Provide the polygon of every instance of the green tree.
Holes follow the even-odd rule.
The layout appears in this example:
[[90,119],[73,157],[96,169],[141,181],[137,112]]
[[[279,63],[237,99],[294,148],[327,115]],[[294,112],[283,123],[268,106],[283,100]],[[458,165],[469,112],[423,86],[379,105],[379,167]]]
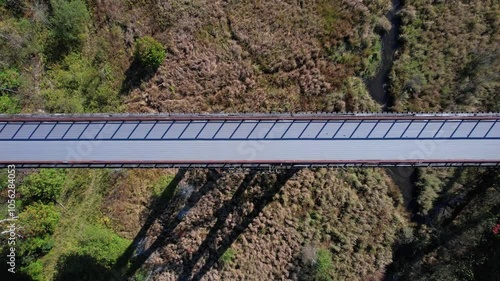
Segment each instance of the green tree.
[[44,269],[43,264],[41,260],[36,260],[36,261],[29,264],[28,265],[21,268],[21,271],[30,277],[32,280],[37,281],[41,281],[46,280],[43,275]]
[[109,229],[100,225],[89,225],[84,231],[82,240],[79,241],[79,245],[78,254],[88,255],[91,256],[97,260],[99,264],[107,268],[111,268],[115,262],[122,254],[129,245],[130,241],[119,236]]
[[51,5],[53,12],[53,16],[49,19],[53,29],[51,30],[53,43],[49,50],[53,58],[57,59],[73,50],[79,50],[87,35],[87,28],[90,19],[90,15],[84,1],[82,0],[51,0]]
[[149,36],[144,37],[140,38],[136,41],[136,48],[135,52],[136,58],[141,64],[144,67],[150,70],[154,70],[158,68],[166,57],[165,49],[161,43],[157,41],[153,38]]
[[45,204],[38,202],[25,208],[19,215],[20,234],[24,237],[21,243],[19,243],[19,254],[23,257],[21,261],[21,272],[31,277],[32,280],[43,280],[43,266],[39,258],[48,253],[54,244],[54,240],[52,236],[55,230],[60,217],[59,213],[53,204]]
[[111,230],[99,225],[88,225],[83,232],[79,241],[77,248],[61,256],[57,263],[57,273],[53,280],[93,280],[98,281],[103,280],[114,280],[111,268],[131,242],[120,237]]
[[20,79],[20,75],[17,69],[13,68],[9,68],[0,71],[0,91],[13,90],[11,91],[18,89],[21,84]]
[[48,71],[47,90],[43,91],[46,101],[46,109],[51,112],[66,113],[91,112],[110,112],[119,111],[120,103],[118,92],[113,85],[115,78],[108,65],[94,66],[92,60],[77,53],[71,53],[65,57],[63,61],[52,69]]
[[59,196],[65,180],[65,172],[61,170],[49,169],[43,169],[36,173],[30,174],[25,180],[21,186],[20,191],[28,203],[33,202],[40,201],[45,203],[55,201]]
[[8,68],[0,71],[0,113],[14,114],[20,112],[21,108],[19,100],[17,97],[17,89],[21,86],[21,81],[19,72],[14,68]]
[[16,97],[6,94],[2,95],[1,93],[0,96],[0,113],[11,114],[15,114],[20,112],[21,111],[21,107],[19,103],[19,101]]
[[419,169],[419,179],[417,183],[416,181],[416,186],[419,192],[417,200],[420,209],[419,212],[421,215],[426,216],[432,208],[435,200],[439,197],[439,193],[441,192],[443,187],[443,183],[431,169]]
[[59,219],[59,214],[53,204],[45,204],[38,202],[25,208],[19,215],[19,223],[22,228],[22,234],[26,239],[20,243],[20,253],[23,257],[23,261],[24,265],[28,265],[41,256],[47,253],[53,246],[53,240],[52,235],[54,232]]
[[27,207],[19,214],[19,219],[23,228],[22,232],[27,238],[34,237],[43,237],[46,235],[50,235],[54,232],[57,223],[59,219],[59,214],[53,204],[54,203],[44,204],[40,202],[37,202]]

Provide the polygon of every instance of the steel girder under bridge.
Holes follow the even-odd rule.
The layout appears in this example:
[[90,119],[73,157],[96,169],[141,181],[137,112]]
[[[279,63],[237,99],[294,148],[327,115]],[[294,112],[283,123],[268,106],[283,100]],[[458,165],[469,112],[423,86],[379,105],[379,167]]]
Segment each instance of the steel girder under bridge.
[[321,114],[271,114],[163,115],[118,114],[78,115],[0,115],[0,168],[12,164],[23,167],[242,167],[364,166],[420,166],[424,165],[441,166],[498,166],[500,162],[500,113],[477,113],[401,114],[379,113]]

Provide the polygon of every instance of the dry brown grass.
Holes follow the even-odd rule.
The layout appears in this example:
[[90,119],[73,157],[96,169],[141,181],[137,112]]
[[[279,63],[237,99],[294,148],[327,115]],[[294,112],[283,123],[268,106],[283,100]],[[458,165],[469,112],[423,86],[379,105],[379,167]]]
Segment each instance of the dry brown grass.
[[[344,1],[331,2],[323,1],[233,1],[225,2],[196,0],[185,3],[161,3],[154,7],[166,15],[168,24],[161,28],[149,21],[132,21],[125,23],[127,31],[132,29],[135,36],[142,35],[148,31],[165,44],[169,53],[165,62],[151,79],[132,92],[127,100],[131,112],[216,112],[323,111],[380,110],[365,92],[363,83],[356,89],[357,101],[349,97],[345,80],[363,76],[369,65],[368,58],[375,49],[374,42],[379,39],[374,32],[375,26],[390,5],[388,0],[374,1],[369,4]],[[344,55],[341,59],[332,55],[338,53],[339,47]],[[139,6],[134,8],[124,12],[140,11]],[[150,1],[146,1],[148,9],[152,7]]]
[[173,177],[175,170],[152,169],[131,169],[129,170],[121,170],[113,185],[110,189],[110,193],[104,198],[103,207],[103,212],[105,216],[109,218],[108,226],[121,236],[130,239],[134,238],[144,222],[155,195],[166,186],[156,186],[163,177]]
[[[212,267],[203,276],[203,280],[236,280],[240,279],[261,280],[308,278],[308,264],[301,257],[304,245],[317,245],[332,251],[334,258],[334,269],[333,276],[341,280],[361,280],[378,277],[392,258],[392,245],[400,228],[406,224],[406,219],[402,217],[401,207],[395,207],[401,199],[398,195],[389,196],[392,183],[386,175],[374,170],[355,170],[347,171],[320,169],[315,171],[303,170],[295,175],[273,196],[273,200],[255,218],[235,241],[228,240],[263,199],[263,192],[277,181],[276,174],[258,173],[248,184],[241,187],[245,173],[224,173],[181,221],[165,239],[165,243],[148,259],[147,266],[162,266],[161,272],[154,280],[169,280],[178,278],[185,268],[191,266],[189,273],[195,275],[204,265],[214,258],[213,253],[228,243],[235,255],[232,263]],[[150,234],[147,244],[152,245],[158,237]],[[193,186],[198,189],[207,182],[202,180]],[[234,201],[234,195],[239,199]],[[161,227],[157,232],[162,233]]]

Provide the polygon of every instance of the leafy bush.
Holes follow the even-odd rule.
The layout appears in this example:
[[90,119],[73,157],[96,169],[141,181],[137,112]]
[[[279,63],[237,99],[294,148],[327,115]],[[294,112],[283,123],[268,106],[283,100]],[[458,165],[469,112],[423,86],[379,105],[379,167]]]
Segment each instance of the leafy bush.
[[65,172],[61,170],[49,169],[41,169],[38,173],[34,173],[28,176],[25,180],[20,188],[20,191],[27,200],[27,202],[33,202],[37,201],[48,202],[55,201],[59,197],[62,188],[65,181]]
[[330,251],[324,249],[320,249],[317,253],[317,257],[315,267],[314,279],[319,281],[323,281],[332,280],[331,275],[331,273],[333,269],[332,257]]
[[48,234],[49,235],[53,233],[56,227],[56,225],[59,219],[59,214],[53,204],[45,204],[38,202],[26,207],[19,215],[19,219],[23,226],[23,234],[27,237],[42,237]]
[[[175,186],[171,186],[170,185],[173,179],[173,175],[163,175],[154,183],[153,188],[153,196],[156,197],[160,197],[165,191],[165,196],[169,198],[170,198],[174,195],[175,191]],[[170,187],[170,189],[169,190],[165,189],[170,186]]]
[[43,92],[45,100],[45,109],[47,112],[58,113],[81,113],[85,111],[83,105],[84,99],[79,95],[72,95],[68,92],[63,89],[54,89],[51,91],[48,90]]
[[20,85],[20,75],[17,69],[13,68],[10,68],[0,71],[0,90],[6,89],[11,90],[16,90]]
[[76,247],[68,251],[66,251],[58,258],[56,267],[58,271],[52,280],[88,280],[96,281],[115,280],[117,276],[112,267],[116,261],[125,251],[131,242],[120,237],[111,230],[101,225],[87,225],[78,234]]
[[0,77],[2,87],[13,89],[18,88],[21,84],[23,76],[22,72],[26,73],[31,72],[36,64],[35,62],[46,41],[47,31],[29,19],[25,18],[8,18],[2,13],[0,24],[0,32],[1,36],[0,43]]
[[145,269],[146,268],[142,268],[138,270],[131,279],[131,281],[146,281],[149,279],[151,270]]
[[159,67],[165,58],[166,56],[165,50],[162,44],[150,36],[146,36],[141,38],[136,41],[136,48],[135,53],[136,59],[140,62],[143,67],[153,70]]
[[51,0],[51,4],[53,12],[53,16],[49,19],[52,26],[52,34],[54,42],[53,46],[50,46],[52,54],[56,58],[71,51],[80,49],[82,44],[86,37],[86,31],[90,18],[90,16],[84,0],[72,0],[68,1],[64,0]]
[[75,280],[84,281],[98,281],[121,280],[117,278],[117,275],[110,270],[104,267],[93,257],[89,255],[84,255],[76,253],[70,253],[61,256],[57,262],[57,272],[52,280],[57,281]]
[[113,112],[119,110],[120,106],[118,92],[113,84],[114,78],[107,65],[94,66],[92,60],[80,54],[75,53],[71,53],[64,58],[63,62],[55,67],[47,73],[49,78],[47,82],[48,89],[43,92],[46,100],[46,109],[51,112],[66,113],[91,112]]
[[41,281],[46,280],[43,276],[43,270],[44,272],[43,263],[39,260],[35,260],[37,261],[31,263],[26,266],[21,268],[21,272],[22,272],[27,275],[34,281]]
[[7,94],[5,95],[0,95],[0,113],[13,114],[19,113],[21,111],[21,107],[17,98]]
[[13,68],[9,68],[0,71],[0,113],[4,113],[11,114],[19,113],[21,109],[20,103],[18,99],[13,93],[20,87],[21,83],[20,75],[17,69]]
[[342,90],[345,94],[346,108],[349,111],[370,111],[375,112],[380,111],[380,105],[375,102],[370,96],[362,79],[358,77],[350,77],[345,80],[343,85]]
[[116,234],[111,230],[99,225],[91,225],[86,228],[79,243],[78,254],[89,255],[96,259],[100,265],[109,269],[123,253],[131,242],[126,239],[122,238]]
[[59,220],[60,216],[53,204],[45,204],[37,202],[32,205],[28,206],[25,210],[20,213],[19,218],[20,225],[22,226],[22,234],[26,239],[20,243],[20,253],[23,257],[23,264],[28,265],[44,254],[48,253],[54,244],[52,236]]
[[228,248],[223,254],[220,258],[219,260],[221,261],[223,265],[227,265],[228,264],[234,259],[235,255],[234,249]]
[[58,259],[57,266],[57,273],[53,280],[91,280],[96,281],[115,280],[116,276],[111,268],[119,257],[122,255],[131,242],[120,237],[112,231],[100,225],[87,225],[79,237],[77,247],[73,250],[65,253]]

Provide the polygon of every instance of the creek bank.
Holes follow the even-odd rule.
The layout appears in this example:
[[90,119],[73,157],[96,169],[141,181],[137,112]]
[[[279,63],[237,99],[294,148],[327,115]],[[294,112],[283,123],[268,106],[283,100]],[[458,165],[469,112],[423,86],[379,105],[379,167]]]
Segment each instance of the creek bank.
[[[403,5],[402,0],[392,0],[392,9],[385,15],[391,24],[390,31],[381,34],[381,41],[382,45],[381,56],[382,60],[374,76],[365,82],[371,97],[381,105],[384,112],[389,111],[393,105],[393,99],[388,90],[389,75],[393,64],[396,52],[401,46],[399,38],[401,27],[401,19],[398,14],[401,10]],[[416,212],[416,204],[415,200],[416,196],[415,184],[416,178],[415,168],[411,167],[396,167],[392,168],[388,168],[389,173],[398,187],[399,187],[402,193],[407,211],[413,214]]]
[[385,15],[391,24],[391,29],[387,32],[381,35],[382,50],[381,51],[381,60],[380,65],[375,74],[375,75],[366,81],[366,85],[369,92],[373,99],[383,106],[383,111],[389,111],[393,104],[392,96],[388,92],[387,85],[389,81],[389,75],[392,67],[395,54],[397,50],[401,45],[399,40],[399,36],[401,27],[401,19],[398,14],[402,7],[402,0],[392,0],[392,9]]

